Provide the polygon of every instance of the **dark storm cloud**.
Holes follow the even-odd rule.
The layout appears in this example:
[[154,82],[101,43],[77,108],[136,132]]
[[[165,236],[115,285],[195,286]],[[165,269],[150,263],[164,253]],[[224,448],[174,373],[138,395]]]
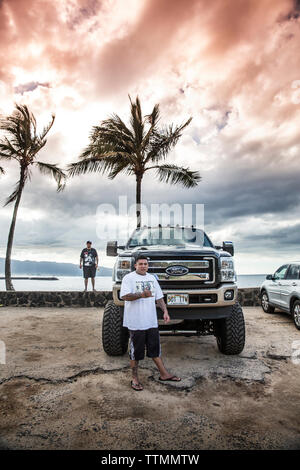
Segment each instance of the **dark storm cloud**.
[[71,29],[73,29],[83,22],[88,18],[95,16],[98,14],[101,7],[101,3],[97,0],[80,0],[77,5],[77,10],[76,8],[75,13],[71,13],[69,18],[68,23]]
[[273,231],[268,234],[260,234],[252,233],[244,238],[245,242],[250,241],[254,244],[260,244],[266,245],[270,248],[276,248],[281,245],[286,248],[290,248],[292,250],[296,250],[297,255],[300,259],[300,252],[299,254],[300,244],[300,224],[296,224],[294,225],[288,226],[281,228],[274,228]]
[[293,6],[291,10],[285,15],[281,17],[280,18],[281,22],[283,20],[288,21],[293,20],[299,18],[300,14],[300,0],[293,0]]
[[14,92],[23,95],[25,92],[30,91],[34,91],[37,87],[42,86],[40,87],[45,87],[49,88],[51,84],[47,83],[33,82],[28,82],[30,83],[23,84],[17,85],[19,86],[14,87]]
[[205,204],[205,212],[206,222],[215,226],[228,223],[234,218],[253,216],[262,216],[266,214],[275,214],[280,218],[300,204],[299,178],[297,173],[282,169],[281,173],[272,173],[266,174],[257,172],[251,173],[247,171],[247,167],[233,172],[229,164],[227,169],[221,168],[210,174],[206,173],[203,179],[195,189],[185,190],[179,186],[159,185],[159,190],[153,192],[153,184],[148,176],[148,187],[145,179],[143,188],[144,200],[148,202],[158,203],[163,201],[170,204],[177,202],[184,204],[191,203]]

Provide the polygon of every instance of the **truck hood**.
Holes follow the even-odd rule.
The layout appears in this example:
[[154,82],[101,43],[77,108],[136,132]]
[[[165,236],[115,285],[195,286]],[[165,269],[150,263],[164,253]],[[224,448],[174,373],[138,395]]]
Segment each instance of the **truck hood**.
[[153,256],[157,256],[161,255],[166,256],[166,255],[172,257],[173,254],[177,256],[181,254],[185,258],[188,256],[199,255],[204,256],[208,255],[212,255],[218,258],[221,256],[231,256],[228,252],[210,247],[205,247],[201,248],[197,247],[181,246],[171,246],[153,245],[148,247],[144,247],[140,246],[125,250],[119,253],[119,256],[138,256],[138,254],[142,254],[150,257]]

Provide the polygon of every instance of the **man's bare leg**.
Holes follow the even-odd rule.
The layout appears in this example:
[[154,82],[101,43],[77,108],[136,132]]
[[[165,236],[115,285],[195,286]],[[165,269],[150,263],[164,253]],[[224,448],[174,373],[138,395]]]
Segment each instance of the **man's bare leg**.
[[[161,358],[162,357],[154,357],[156,358],[152,358],[156,365],[160,373],[160,378],[164,380],[171,378],[173,375],[168,372],[165,367]],[[179,381],[181,379],[178,377],[179,380],[176,380],[175,377],[174,375],[174,381]]]
[[143,388],[139,381],[138,376],[138,361],[134,360],[130,360],[130,366],[132,370],[132,379],[133,385],[137,388],[141,390],[143,390]]
[[86,278],[84,279],[85,289],[85,293],[87,290],[88,282],[88,278]]
[[91,279],[93,291],[95,291],[95,278],[92,277]]

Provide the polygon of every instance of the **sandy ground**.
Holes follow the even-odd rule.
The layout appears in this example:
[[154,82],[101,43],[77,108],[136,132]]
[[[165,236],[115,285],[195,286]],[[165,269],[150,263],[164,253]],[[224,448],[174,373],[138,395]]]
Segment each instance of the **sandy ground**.
[[218,449],[300,449],[300,359],[295,359],[297,342],[300,350],[300,331],[296,330],[291,318],[283,313],[266,314],[259,308],[244,308],[247,338],[245,350],[238,356],[224,356],[218,351],[214,337],[162,337],[162,348],[165,364],[171,371],[182,377],[182,382],[175,384],[160,383],[153,363],[149,358],[141,362],[140,378],[145,388],[141,393],[130,389],[130,373],[127,356],[111,358],[103,352],[101,342],[101,325],[103,309],[89,308],[8,308],[0,308],[0,340],[6,344],[6,364],[0,364],[0,449],[177,449],[181,450]]

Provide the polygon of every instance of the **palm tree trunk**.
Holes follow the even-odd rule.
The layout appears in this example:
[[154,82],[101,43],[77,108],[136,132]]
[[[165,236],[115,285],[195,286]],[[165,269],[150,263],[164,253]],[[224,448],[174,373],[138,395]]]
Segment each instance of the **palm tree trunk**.
[[137,174],[136,177],[136,212],[137,224],[137,228],[140,228],[141,226],[141,189],[142,175]]
[[18,209],[20,202],[22,194],[24,183],[24,176],[25,170],[21,167],[20,176],[20,180],[19,191],[14,207],[13,215],[12,220],[10,227],[8,238],[6,254],[5,265],[5,272],[6,290],[15,290],[12,283],[11,276],[11,255],[13,243],[14,234],[16,222]]

